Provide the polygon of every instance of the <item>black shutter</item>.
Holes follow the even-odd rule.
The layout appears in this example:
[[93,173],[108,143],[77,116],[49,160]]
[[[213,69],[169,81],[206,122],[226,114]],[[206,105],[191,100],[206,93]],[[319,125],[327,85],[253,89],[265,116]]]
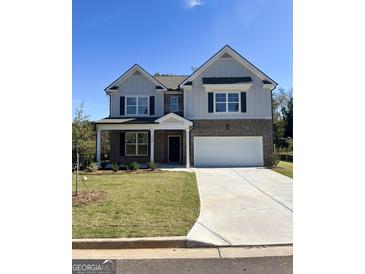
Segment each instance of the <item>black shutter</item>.
[[246,92],[241,92],[241,112],[247,112],[247,103],[246,96]]
[[150,100],[149,104],[150,106],[149,105],[150,109],[150,115],[155,115],[155,98],[154,96],[150,96]]
[[214,105],[213,107],[214,102],[213,98],[213,94],[214,93],[210,92],[208,94],[208,113],[213,113]]
[[120,154],[121,156],[125,156],[125,132],[121,132],[120,135]]
[[124,96],[120,96],[120,115],[125,115],[125,98]]

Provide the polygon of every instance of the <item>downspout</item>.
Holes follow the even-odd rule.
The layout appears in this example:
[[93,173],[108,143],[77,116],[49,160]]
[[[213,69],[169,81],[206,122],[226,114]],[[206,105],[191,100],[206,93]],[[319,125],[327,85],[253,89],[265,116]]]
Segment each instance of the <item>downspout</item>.
[[109,119],[111,116],[111,96],[112,95],[108,94],[109,98]]

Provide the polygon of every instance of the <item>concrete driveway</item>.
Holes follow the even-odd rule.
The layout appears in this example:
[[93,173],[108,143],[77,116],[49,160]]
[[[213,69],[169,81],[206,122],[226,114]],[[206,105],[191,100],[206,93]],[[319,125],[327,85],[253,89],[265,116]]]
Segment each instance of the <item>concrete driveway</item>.
[[195,168],[201,203],[201,211],[197,221],[186,236],[190,240],[218,246],[255,245],[292,244],[292,194],[293,184],[292,179],[267,169],[261,168]]

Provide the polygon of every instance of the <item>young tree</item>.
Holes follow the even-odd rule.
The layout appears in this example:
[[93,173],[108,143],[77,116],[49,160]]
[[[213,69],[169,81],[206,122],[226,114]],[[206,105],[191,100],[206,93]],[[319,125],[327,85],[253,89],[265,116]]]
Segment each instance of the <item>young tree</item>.
[[95,157],[95,143],[96,135],[88,116],[84,114],[83,108],[84,108],[83,102],[80,107],[76,108],[75,115],[73,119],[72,126],[72,151],[73,163],[75,163],[77,158],[77,153],[78,151],[80,164],[84,167],[94,161]]

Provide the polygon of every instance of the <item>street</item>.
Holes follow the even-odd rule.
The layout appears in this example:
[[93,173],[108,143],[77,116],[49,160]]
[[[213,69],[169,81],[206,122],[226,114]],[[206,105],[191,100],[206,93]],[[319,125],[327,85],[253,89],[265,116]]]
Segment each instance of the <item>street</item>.
[[172,274],[187,273],[213,274],[232,273],[259,274],[286,274],[293,273],[293,256],[277,256],[275,257],[264,257],[242,258],[232,258],[234,259],[222,258],[196,259],[153,259],[131,260],[117,260],[117,274],[138,273],[145,274],[158,273],[174,273]]

